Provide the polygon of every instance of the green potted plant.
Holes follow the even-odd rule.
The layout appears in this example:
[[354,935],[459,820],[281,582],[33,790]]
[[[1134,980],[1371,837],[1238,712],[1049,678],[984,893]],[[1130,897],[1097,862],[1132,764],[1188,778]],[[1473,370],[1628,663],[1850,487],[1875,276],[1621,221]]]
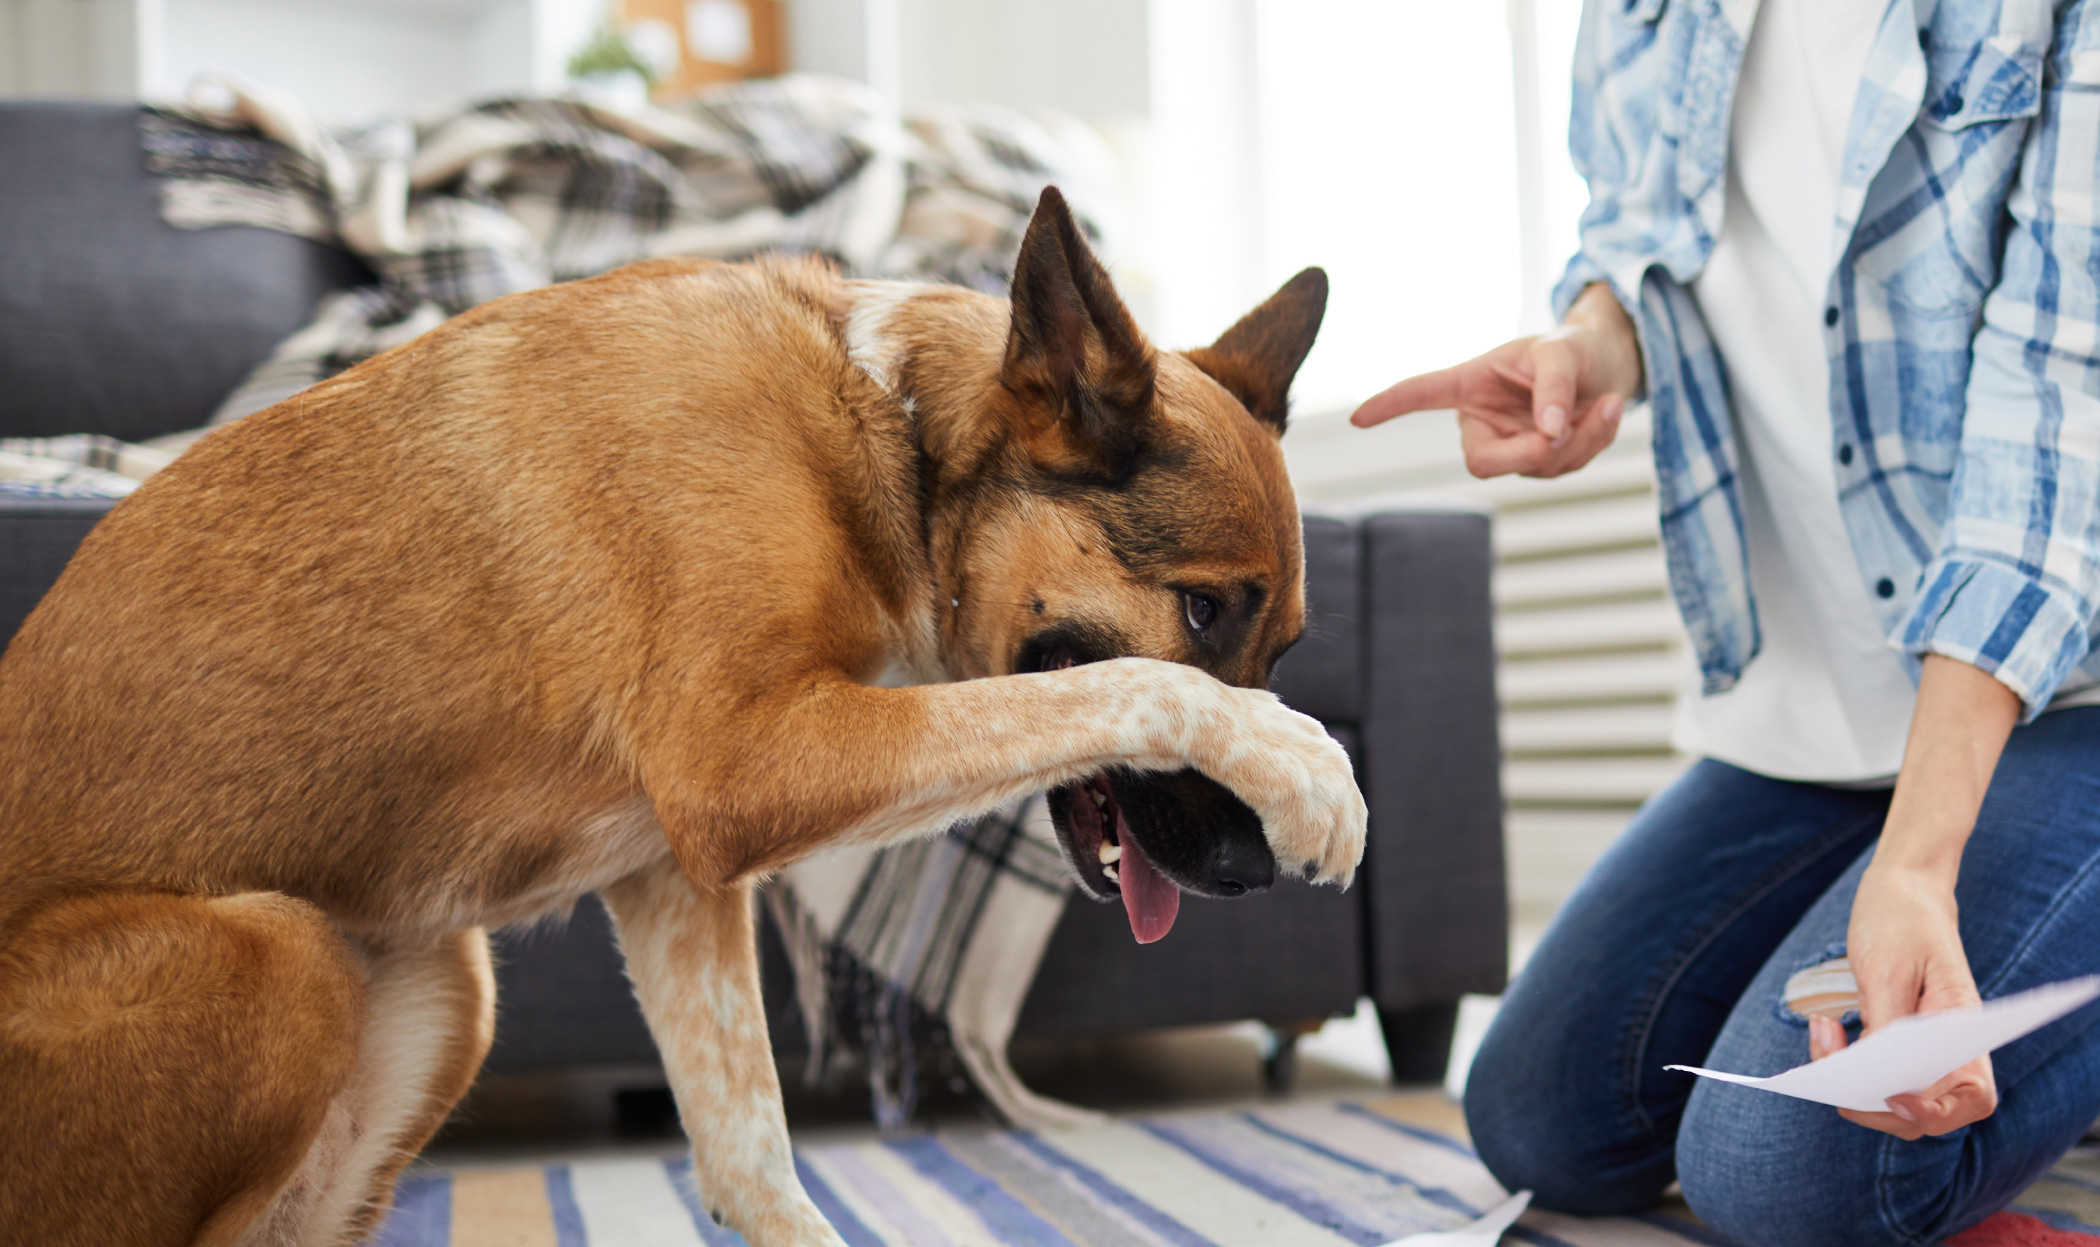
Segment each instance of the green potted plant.
[[651,20],[623,23],[609,17],[568,61],[567,74],[576,93],[590,102],[616,108],[642,107],[648,103],[649,90],[675,67],[679,51],[676,32],[663,23]]

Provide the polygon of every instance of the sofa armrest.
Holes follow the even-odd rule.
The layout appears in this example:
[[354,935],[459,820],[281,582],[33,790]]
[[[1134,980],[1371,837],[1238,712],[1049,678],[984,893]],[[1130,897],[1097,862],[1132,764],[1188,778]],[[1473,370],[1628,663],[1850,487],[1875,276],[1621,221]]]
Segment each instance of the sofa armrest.
[[0,498],[0,649],[4,647],[57,578],[86,534],[115,505],[112,500]]
[[1472,513],[1424,512],[1372,516],[1363,521],[1365,698],[1361,768],[1370,814],[1370,842],[1358,881],[1368,909],[1369,993],[1383,1011],[1404,1011],[1451,1004],[1467,993],[1498,993],[1506,982],[1508,919],[1490,577],[1492,561],[1489,517]]

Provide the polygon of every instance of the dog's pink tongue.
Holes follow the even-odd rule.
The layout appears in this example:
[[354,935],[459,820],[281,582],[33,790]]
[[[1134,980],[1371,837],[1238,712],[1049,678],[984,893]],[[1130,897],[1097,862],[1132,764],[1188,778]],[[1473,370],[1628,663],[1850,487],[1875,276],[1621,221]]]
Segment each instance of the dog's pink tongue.
[[1134,937],[1139,944],[1155,943],[1169,932],[1178,914],[1180,891],[1149,860],[1133,838],[1126,833],[1118,835],[1123,850],[1118,867],[1118,884]]

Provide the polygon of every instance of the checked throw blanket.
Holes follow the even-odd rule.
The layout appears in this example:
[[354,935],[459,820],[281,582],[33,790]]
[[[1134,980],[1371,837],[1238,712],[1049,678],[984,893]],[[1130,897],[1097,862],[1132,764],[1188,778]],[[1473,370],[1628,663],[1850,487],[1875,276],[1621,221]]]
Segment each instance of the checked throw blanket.
[[163,216],[177,227],[253,224],[338,243],[357,253],[381,280],[336,297],[223,405],[214,423],[249,414],[489,299],[663,255],[741,259],[772,250],[831,255],[850,275],[937,278],[1003,294],[1029,213],[1044,186],[1056,180],[1082,219],[1098,227],[1112,202],[1106,148],[1079,122],[980,106],[944,108],[899,122],[859,84],[810,75],[732,85],[676,106],[621,112],[566,99],[510,99],[477,104],[425,123],[389,120],[346,131],[323,131],[292,101],[260,87],[226,85],[223,106],[146,113],[141,122],[148,168],[164,177]]
[[[162,217],[180,229],[259,225],[350,249],[377,280],[335,295],[220,405],[214,426],[263,409],[482,302],[651,257],[689,255],[735,260],[771,250],[827,254],[851,275],[936,278],[1003,294],[1027,219],[1043,187],[1055,181],[1094,234],[1114,205],[1112,161],[1099,139],[1077,121],[980,106],[940,108],[900,121],[857,83],[798,76],[731,86],[675,106],[620,112],[569,99],[507,99],[477,104],[421,121],[390,119],[346,129],[326,129],[283,94],[227,80],[210,81],[186,108],[144,110],[140,128],[148,169],[162,177]],[[1032,1128],[1080,1125],[1094,1116],[1028,1093],[1006,1064],[1007,1039],[1070,886],[1038,800],[928,840],[884,850],[838,853],[798,865],[768,887],[767,901],[788,938],[818,1075],[837,1072],[847,1052],[864,1052],[881,1121],[899,1127],[910,1119],[921,1083],[919,1052],[935,1053],[935,1071],[966,1077],[1014,1124]],[[90,436],[0,441],[0,496],[121,498],[205,431],[134,446]]]
[[[490,299],[659,256],[696,256],[735,261],[772,250],[829,255],[851,276],[935,278],[1003,294],[1028,216],[1043,186],[1056,182],[1092,235],[1115,224],[1115,162],[1096,133],[1072,118],[978,105],[933,107],[899,120],[859,83],[802,75],[732,85],[675,105],[624,112],[566,98],[500,99],[417,121],[397,118],[327,129],[284,93],[222,77],[205,78],[184,107],[141,111],[146,167],[162,178],[161,216],[179,229],[247,224],[316,239],[354,251],[378,280],[335,295],[219,406],[213,426],[259,410]],[[108,470],[74,439],[22,439],[0,449],[0,496],[122,497],[151,469]],[[155,448],[179,451],[201,433],[157,438]]]
[[[846,1051],[864,1055],[878,1124],[893,1130],[907,1126],[925,1076],[964,1076],[1007,1121],[1027,1129],[1069,1128],[1098,1123],[1101,1115],[1037,1095],[1022,1084],[1007,1061],[1007,1044],[1048,940],[1072,887],[1043,797],[1036,796],[935,837],[885,849],[845,848],[818,855],[787,869],[765,889],[765,900],[786,943],[811,1044],[811,1077],[830,1078]],[[922,1072],[917,1059],[921,1051],[935,1054],[935,1069]]]

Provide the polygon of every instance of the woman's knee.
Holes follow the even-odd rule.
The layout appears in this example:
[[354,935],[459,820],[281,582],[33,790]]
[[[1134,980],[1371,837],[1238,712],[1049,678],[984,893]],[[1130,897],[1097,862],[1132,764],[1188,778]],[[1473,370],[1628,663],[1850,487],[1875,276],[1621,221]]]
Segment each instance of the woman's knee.
[[1677,1141],[1676,1165],[1685,1200],[1702,1221],[1734,1241],[1766,1247],[1895,1247],[1925,1241],[1891,1221],[1882,1175],[1881,1153],[1890,1138],[1849,1122],[1826,1106],[1726,1084],[1701,1082],[1687,1106]]
[[1597,1080],[1564,1080],[1550,1076],[1551,1055],[1514,1039],[1508,1029],[1497,1026],[1483,1044],[1468,1077],[1464,1112],[1475,1149],[1485,1165],[1508,1190],[1532,1190],[1538,1207],[1582,1215],[1609,1215],[1645,1210],[1656,1203],[1670,1180],[1670,1143],[1634,1126],[1602,1096],[1589,1091]]

